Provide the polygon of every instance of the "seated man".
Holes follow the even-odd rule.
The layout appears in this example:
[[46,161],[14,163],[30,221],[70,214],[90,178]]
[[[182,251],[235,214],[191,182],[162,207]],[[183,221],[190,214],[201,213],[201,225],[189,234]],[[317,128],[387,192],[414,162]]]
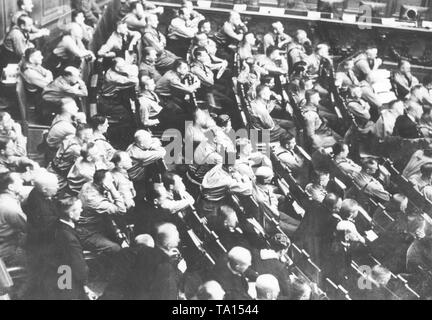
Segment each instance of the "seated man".
[[108,138],[116,149],[127,147],[127,142],[132,140],[136,120],[133,107],[136,97],[136,89],[138,86],[138,70],[137,66],[128,63],[122,58],[115,58],[112,67],[106,72],[98,101],[98,113],[115,121],[116,125],[111,127],[108,133]]
[[286,75],[288,74],[288,65],[285,59],[281,58],[280,51],[277,47],[271,46],[266,50],[266,55],[261,55],[256,58],[257,65],[265,70],[266,74],[273,75],[273,76]]
[[134,208],[135,208],[135,202],[136,192],[133,184],[129,177],[128,170],[132,169],[132,160],[127,152],[119,152],[115,153],[111,161],[112,161],[115,167],[111,172],[113,177],[114,185],[121,195],[124,201],[126,208],[128,212]]
[[396,120],[393,132],[393,136],[397,136],[406,139],[417,139],[423,137],[423,134],[420,129],[418,124],[423,114],[423,110],[422,106],[417,103],[413,102],[409,102],[407,105],[406,112],[404,115],[400,115]]
[[156,126],[160,124],[158,117],[163,107],[160,104],[160,99],[154,91],[156,88],[155,80],[147,76],[142,76],[140,79],[140,85],[141,91],[138,98],[140,106],[139,114],[141,121],[141,125],[147,128],[151,128]]
[[[146,47],[151,47],[155,49],[157,53],[157,59],[155,63],[156,68],[162,73],[163,73],[171,69],[174,63],[179,57],[174,54],[170,51],[166,49],[166,44],[167,44],[165,36],[158,30],[159,22],[157,15],[149,15],[146,19],[147,25],[144,30],[143,35],[143,42]],[[159,79],[155,79],[156,82]]]
[[191,44],[191,40],[193,39],[198,32],[198,23],[203,19],[202,15],[192,18],[192,13],[189,7],[182,7],[178,12],[178,16],[173,19],[170,24],[168,29],[168,33],[169,45],[172,51],[178,56],[182,58],[186,58],[187,52]]
[[85,146],[81,151],[81,157],[77,159],[67,175],[67,182],[68,186],[67,193],[74,196],[78,195],[80,191],[87,182],[91,182],[96,171],[101,170],[107,169],[107,165],[104,162],[103,155],[99,147],[92,142]]
[[350,159],[348,158],[349,152],[349,147],[347,144],[343,143],[336,143],[333,147],[333,160],[336,165],[341,172],[346,175],[350,177],[355,173],[357,173],[361,171],[361,166],[360,166]]
[[250,300],[251,298],[248,293],[249,289],[248,282],[245,276],[246,271],[249,269],[252,263],[252,259],[250,251],[241,247],[233,247],[228,254],[228,258],[224,258],[217,262],[210,277],[211,280],[216,280],[222,287],[225,292],[226,292],[225,299],[230,300]]
[[234,165],[227,163],[229,164],[218,164],[205,175],[202,183],[201,196],[198,206],[199,212],[204,216],[215,216],[219,206],[225,204],[230,193],[248,196],[252,195],[252,182],[246,177],[242,176],[239,172],[234,170]]
[[193,52],[193,61],[190,69],[193,74],[197,76],[201,83],[201,88],[197,90],[196,97],[200,100],[208,101],[210,108],[216,107],[216,103],[215,98],[213,94],[215,81],[215,77],[211,68],[211,61],[210,57],[205,48],[199,47]]
[[84,36],[81,26],[75,23],[72,23],[64,34],[60,41],[54,49],[51,57],[48,58],[48,64],[55,75],[60,74],[66,67],[72,66],[79,69],[83,61],[94,61],[95,57],[94,53],[86,48],[83,42]]
[[122,20],[123,21],[118,22],[116,30],[112,34],[108,39],[106,43],[102,46],[98,52],[98,56],[109,59],[112,59],[116,57],[120,57],[126,60],[126,52],[133,53],[135,48],[141,39],[141,34],[138,32],[129,30],[126,22]]
[[99,149],[103,158],[104,162],[106,163],[110,162],[116,151],[109,142],[106,137],[109,127],[109,122],[107,118],[103,116],[96,115],[90,119],[89,123],[93,130],[94,143]]
[[48,163],[52,160],[63,141],[67,138],[71,136],[75,136],[76,132],[76,124],[75,119],[78,114],[79,110],[74,100],[70,98],[62,99],[61,113],[55,117],[47,134],[46,139],[47,146],[49,149],[46,153],[46,160],[49,160]]
[[422,165],[432,163],[432,150],[430,149],[427,149],[423,150],[417,150],[411,157],[408,163],[404,169],[402,174],[405,178],[409,180],[413,175],[418,174],[420,173],[420,169]]
[[423,107],[425,111],[431,109],[432,107],[432,97],[430,93],[426,87],[420,84],[419,84],[412,87],[410,93],[409,98],[406,102],[407,104],[411,102],[413,102],[419,104]]
[[432,184],[432,164],[428,163],[430,164],[423,164],[420,168],[420,173],[414,175],[410,177],[409,181],[414,185],[415,189],[421,193],[422,193],[424,188],[427,186],[431,186]]
[[0,136],[0,172],[5,172],[10,171],[14,172],[17,171],[21,172],[25,172],[27,167],[34,168],[38,168],[37,163],[24,156],[16,155],[16,149],[15,144],[13,140],[9,138]]
[[99,19],[102,15],[102,11],[101,9],[95,0],[73,0],[71,3],[72,8],[77,11],[81,11],[84,13],[85,17],[85,22],[90,25],[94,27],[96,26],[99,20]]
[[136,131],[135,138],[135,142],[126,150],[132,160],[132,167],[129,171],[129,177],[135,184],[138,194],[142,194],[149,186],[148,185],[158,172],[155,169],[155,164],[159,161],[164,158],[166,154],[166,150],[161,146],[161,142],[157,139],[152,137],[150,133],[144,130]]
[[393,134],[395,124],[398,117],[404,114],[404,106],[403,102],[399,100],[394,100],[396,101],[391,102],[389,108],[382,110],[378,120],[374,123],[369,122],[367,126],[361,132],[365,133],[370,132],[375,136],[381,140],[385,139]]
[[[18,19],[22,17],[23,16],[27,16],[31,17],[34,8],[34,4],[32,0],[18,0],[17,3],[17,7],[19,10],[14,13],[12,17],[11,26],[12,27],[13,27],[18,24]],[[49,29],[44,28],[40,29],[33,25],[30,31],[29,32],[29,40],[32,41],[51,35]]]
[[52,115],[59,112],[62,105],[62,100],[66,98],[71,98],[74,100],[88,96],[87,86],[81,78],[79,70],[73,67],[67,67],[60,76],[44,88],[42,95],[43,100],[42,105],[36,107],[40,110],[42,117],[51,121]]
[[311,46],[311,42],[308,37],[307,32],[301,29],[298,29],[295,34],[294,41],[290,42],[287,47],[288,57],[288,62],[290,68],[302,61],[306,61],[307,57],[305,47]]
[[317,202],[322,203],[326,197],[328,193],[327,187],[328,187],[330,179],[330,175],[329,172],[321,171],[315,171],[312,178],[312,182],[306,186],[305,191],[310,197],[313,200]]
[[0,136],[2,137],[11,139],[14,144],[14,148],[13,152],[15,156],[27,156],[27,138],[23,135],[21,125],[17,122],[13,120],[9,113],[5,112],[0,112]]
[[302,113],[305,121],[306,129],[305,127],[306,135],[311,139],[313,148],[324,148],[332,146],[339,140],[341,139],[340,136],[327,126],[327,123],[323,120],[319,114],[318,110],[318,106],[320,101],[320,97],[318,91],[314,90],[308,90],[306,93],[306,105],[302,109]]
[[368,75],[373,71],[378,69],[382,64],[382,60],[379,58],[377,58],[378,50],[375,46],[371,46],[363,53],[358,56],[354,60],[354,71],[359,81],[366,80]]
[[[265,212],[277,221],[278,221],[282,230],[289,236],[293,235],[299,226],[300,222],[296,220],[280,210],[279,208],[282,207],[282,203],[284,199],[284,196],[275,193],[275,187],[271,184],[274,178],[274,174],[272,169],[268,167],[262,167],[257,170],[256,175],[256,192],[255,196]],[[265,215],[263,220],[266,220]]]
[[252,144],[249,139],[244,138],[242,139],[238,139],[236,144],[237,148],[237,159],[235,165],[236,169],[248,176],[251,180],[255,181],[255,174],[258,169],[263,166],[267,167],[272,168],[272,162],[267,156],[260,152],[253,152]]
[[148,77],[152,79],[157,83],[160,79],[162,76],[156,68],[157,56],[157,50],[153,47],[146,47],[143,49],[142,56],[142,60],[140,65],[139,66],[139,76],[140,78],[144,77]]
[[93,131],[91,127],[87,125],[82,125],[77,127],[75,136],[71,136],[66,139],[61,143],[60,147],[57,152],[51,163],[49,164],[48,169],[51,172],[56,174],[59,181],[59,190],[63,190],[67,185],[67,176],[70,170],[80,156],[82,150],[86,145],[94,140]]
[[53,81],[53,77],[52,72],[42,67],[43,58],[42,53],[34,48],[30,48],[25,51],[23,59],[20,66],[20,74],[24,82],[24,86],[27,94],[28,100],[32,102],[36,106],[41,104],[42,94],[43,90]]
[[297,142],[295,137],[291,136],[287,136],[285,137],[281,137],[280,142],[280,146],[275,146],[273,149],[274,153],[281,163],[289,169],[293,174],[294,178],[298,181],[300,185],[304,186],[308,179],[308,173],[309,167],[302,156],[296,151]]
[[23,246],[23,238],[26,233],[27,223],[27,218],[21,207],[21,198],[23,190],[23,181],[17,173],[5,172],[7,173],[0,173],[0,250],[0,257],[6,265],[8,267],[13,267],[25,264],[25,258]]
[[264,50],[267,50],[268,47],[273,46],[283,50],[292,40],[292,38],[287,34],[285,32],[282,22],[278,21],[272,24],[272,26],[273,30],[265,35],[264,38]]
[[389,201],[391,196],[389,192],[386,191],[384,187],[374,176],[377,172],[379,168],[377,161],[373,159],[364,161],[362,165],[362,169],[359,173],[354,173],[353,176],[354,181],[361,189],[366,195],[371,196],[381,201]]
[[18,64],[21,60],[24,55],[25,51],[30,48],[34,48],[34,44],[29,40],[29,33],[33,26],[33,20],[28,16],[22,16],[17,20],[17,25],[12,28],[7,34],[0,49],[1,54],[0,61],[0,72],[9,64]]
[[355,118],[358,124],[362,127],[367,124],[371,117],[370,110],[370,105],[366,101],[362,99],[362,90],[360,86],[351,86],[349,90],[350,94],[346,106],[348,110]]
[[189,82],[189,66],[184,60],[178,60],[173,64],[173,69],[169,71],[157,82],[155,91],[160,97],[164,107],[159,118],[163,126],[167,128],[176,128],[184,131],[184,121],[188,119],[192,119],[191,112],[194,107],[186,101],[186,97],[194,94],[201,85],[200,81],[196,77],[192,77],[191,82]]
[[[281,137],[285,136],[287,134],[287,130],[293,130],[292,122],[285,120],[277,120],[272,118],[270,114],[276,106],[275,101],[270,99],[271,95],[271,91],[269,87],[261,85],[257,87],[257,98],[250,103],[252,122],[251,124],[254,129],[261,130],[267,130],[270,135],[270,142],[275,142],[279,141]],[[280,127],[283,126],[284,128]]]
[[112,253],[120,251],[120,247],[115,241],[115,236],[110,220],[117,216],[120,216],[126,213],[126,208],[122,197],[114,185],[112,176],[107,170],[100,170],[95,173],[92,182],[85,184],[80,193],[79,197],[83,205],[83,212],[78,227],[78,234],[84,249],[101,253]]
[[87,49],[89,45],[93,38],[93,36],[95,29],[91,26],[85,23],[85,15],[83,11],[74,11],[71,16],[72,20],[72,23],[76,24],[80,26],[83,33],[83,43]]
[[394,88],[396,91],[397,99],[404,100],[411,91],[411,88],[419,83],[418,79],[412,75],[411,70],[411,65],[409,61],[405,60],[401,60],[398,65],[398,70],[394,72],[392,80]]
[[139,1],[129,1],[129,6],[127,14],[123,17],[123,19],[127,24],[128,28],[133,31],[137,31],[141,33],[142,33],[143,29],[147,26],[146,17],[152,13],[150,12],[146,12],[144,7],[144,3]]
[[248,30],[247,26],[242,22],[240,14],[234,10],[230,14],[229,20],[225,22],[221,29],[215,34],[214,39],[218,45],[220,50],[222,50],[225,55],[223,57],[224,59],[227,53],[226,51],[230,45],[238,46],[239,42],[243,40],[244,35]]

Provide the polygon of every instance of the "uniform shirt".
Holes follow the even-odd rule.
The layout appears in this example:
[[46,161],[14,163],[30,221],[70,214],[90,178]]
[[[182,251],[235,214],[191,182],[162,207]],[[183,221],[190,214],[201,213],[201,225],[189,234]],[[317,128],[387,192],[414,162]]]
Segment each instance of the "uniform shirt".
[[251,114],[253,118],[253,124],[256,129],[270,129],[270,130],[274,129],[275,125],[273,119],[270,115],[270,113],[272,109],[269,105],[264,103],[260,100],[253,100],[250,104],[251,110]]
[[376,136],[381,139],[383,139],[387,137],[392,135],[396,121],[399,115],[396,112],[389,109],[388,109],[381,111],[381,115],[379,118],[373,126],[371,132]]
[[151,92],[145,92],[139,96],[140,110],[140,115],[141,121],[144,126],[151,126],[155,125],[160,122],[154,119],[158,116],[162,109],[162,107],[160,104],[160,100],[156,94]]
[[14,123],[14,126],[17,126],[17,129],[13,128],[10,130],[5,130],[4,128],[0,127],[0,136],[7,137],[12,140],[12,141],[14,145],[12,149],[13,149],[13,156],[19,157],[23,157],[27,156],[27,137],[25,137],[22,133],[21,125],[17,123]]
[[53,53],[58,57],[64,60],[74,59],[77,58],[81,58],[87,55],[87,51],[82,41],[81,40],[77,40],[73,38],[69,35],[65,35],[54,50]]
[[62,142],[68,137],[73,137],[76,133],[76,129],[73,122],[69,117],[65,117],[62,115],[57,115],[52,124],[47,136],[46,141],[49,147],[54,148],[59,148]]
[[291,42],[292,40],[292,38],[288,35],[286,33],[280,34],[276,34],[272,32],[265,35],[263,41],[265,51],[268,47],[273,46],[280,48],[280,43],[284,42],[287,44]]
[[89,94],[85,83],[81,80],[79,80],[79,88],[70,85],[68,81],[61,76],[60,76],[48,85],[44,90],[42,94],[43,99],[47,101],[60,103],[62,99],[70,97],[74,99],[80,97],[85,97]]
[[361,118],[365,120],[369,120],[370,118],[370,112],[369,114],[370,107],[368,103],[362,99],[358,100],[354,100],[348,101],[347,106],[348,111],[349,111],[355,116]]
[[320,185],[317,185],[312,183],[308,185],[307,185],[305,189],[305,192],[314,200],[318,202],[322,203],[328,193],[326,189]]
[[115,169],[111,172],[113,177],[115,187],[118,190],[122,197],[126,207],[128,210],[136,206],[134,200],[136,196],[136,192],[134,186],[132,182],[129,178],[128,172],[124,170]]
[[218,164],[205,175],[202,184],[202,195],[205,200],[212,201],[220,201],[224,199],[229,193],[239,194],[247,196],[252,194],[252,184],[248,181],[244,179],[243,181],[235,179],[227,172],[223,169],[221,164]]
[[155,65],[155,63],[150,63],[146,61],[144,61],[140,64],[139,69],[139,74],[141,79],[143,76],[147,76],[152,79],[157,83],[161,78],[162,76],[156,68]]
[[98,17],[96,16],[101,16],[102,12],[95,0],[76,0],[72,1],[72,8],[76,10],[77,11],[82,11],[84,14],[86,22],[87,22],[94,25],[98,23]]
[[412,155],[410,160],[406,166],[402,174],[405,178],[409,179],[414,175],[420,173],[420,169],[422,165],[430,163],[432,163],[432,157],[429,157],[425,155],[423,150],[418,150]]
[[22,57],[28,48],[34,48],[34,44],[30,42],[28,33],[24,33],[18,26],[14,26],[6,36],[3,43],[4,48],[9,51],[15,53],[18,57]]
[[389,201],[390,199],[390,194],[386,191],[381,183],[373,177],[361,171],[362,172],[355,173],[353,174],[353,178],[355,182],[361,189],[363,191],[368,194],[376,197],[380,199],[385,201]]
[[88,228],[93,228],[99,229],[104,223],[104,217],[106,216],[117,215],[126,213],[126,209],[124,201],[120,193],[116,192],[112,195],[111,193],[101,189],[92,182],[87,182],[80,191],[79,197],[83,205],[83,212],[78,225]]
[[95,144],[102,153],[105,161],[109,162],[110,161],[111,161],[116,151],[108,141],[106,137],[100,133],[96,132],[95,134],[94,132],[94,142]]
[[350,159],[346,158],[344,159],[336,159],[335,162],[336,165],[342,172],[343,173],[348,176],[352,176],[353,174],[358,173],[361,171],[361,166],[358,165],[353,161]]
[[165,96],[171,96],[172,94],[172,88],[181,90],[185,87],[176,71],[170,70],[157,82],[155,91],[158,95]]
[[424,180],[421,173],[413,175],[412,175],[410,179],[409,180],[419,192],[422,192],[425,187],[431,185],[431,181],[429,180]]
[[160,160],[164,158],[166,154],[166,150],[162,147],[158,146],[159,147],[153,147],[149,149],[144,149],[134,143],[127,149],[127,152],[131,158],[133,163],[133,167],[129,171],[130,178],[134,181],[137,181],[143,179],[145,175],[145,167]]
[[168,38],[175,40],[181,39],[183,38],[190,39],[194,37],[198,31],[198,28],[196,27],[189,26],[188,22],[183,19],[179,17],[177,17],[172,20],[170,25],[168,29]]
[[149,47],[153,47],[157,51],[159,55],[163,53],[165,51],[166,43],[166,39],[164,35],[159,31],[155,28],[147,27],[144,31],[143,40],[144,44]]
[[62,142],[58,151],[56,155],[52,161],[49,167],[52,171],[62,176],[66,177],[72,167],[75,163],[75,162],[80,156],[82,148],[81,143],[76,137],[70,137]]
[[53,81],[53,77],[52,72],[40,66],[36,66],[26,62],[21,64],[20,73],[25,82],[25,86],[27,91],[33,93],[43,89],[49,84]]
[[215,35],[215,39],[218,44],[222,46],[227,46],[231,44],[237,44],[240,42],[239,41],[231,36],[235,34],[239,35],[240,33],[241,27],[239,26],[235,26],[228,21],[226,22],[225,22],[223,26]]
[[110,69],[106,72],[104,81],[101,92],[102,96],[107,97],[112,97],[116,98],[119,91],[135,86],[138,82],[138,72],[137,68],[131,68],[130,72],[123,74],[116,71],[117,70]]
[[20,203],[17,198],[9,194],[5,193],[0,195],[0,258],[9,258],[15,254],[16,249],[19,245],[19,237],[26,232],[27,221],[26,216],[22,210]]
[[302,167],[304,163],[303,159],[299,156],[292,150],[288,150],[279,146],[274,149],[274,152],[278,159],[286,166],[291,170],[295,170],[300,168]]
[[191,72],[196,75],[201,82],[203,86],[208,87],[212,87],[214,84],[214,74],[212,70],[207,66],[197,61],[191,65]]
[[117,56],[119,52],[120,52],[128,50],[132,39],[137,39],[137,40],[141,39],[141,35],[139,32],[133,31],[129,31],[125,36],[121,35],[116,32],[113,33],[99,51],[99,55],[105,55],[111,52],[115,52]]
[[[97,169],[95,163],[87,161],[80,157],[75,163],[71,169],[67,177],[68,186],[71,191],[78,194],[84,185],[88,182],[93,181],[93,177]],[[102,169],[104,168],[99,168]]]

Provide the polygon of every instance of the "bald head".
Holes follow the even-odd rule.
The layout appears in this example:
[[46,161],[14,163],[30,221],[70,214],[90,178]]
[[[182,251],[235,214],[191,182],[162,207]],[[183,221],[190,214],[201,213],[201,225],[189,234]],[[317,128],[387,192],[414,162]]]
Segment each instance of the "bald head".
[[244,248],[240,247],[234,247],[228,254],[228,260],[232,269],[237,272],[241,274],[243,274],[250,267],[252,263],[252,259],[250,251]]
[[157,229],[156,244],[157,247],[170,251],[169,250],[177,248],[180,242],[180,238],[179,233],[175,225],[170,223],[160,225]]
[[44,169],[41,169],[34,174],[33,179],[35,189],[47,197],[52,197],[57,194],[58,190],[58,179],[56,175],[51,173]]
[[208,300],[219,301],[224,300],[225,294],[225,292],[222,287],[218,282],[214,281],[209,281],[201,286],[198,290],[197,297],[198,300]]
[[256,283],[257,300],[277,300],[278,297],[280,292],[280,287],[277,278],[272,275],[268,274],[264,274],[266,275],[261,275],[257,278]]
[[143,130],[140,130],[136,132],[135,137],[135,142],[140,146],[144,148],[149,148],[152,142],[152,138],[151,134],[147,131]]
[[155,243],[153,237],[147,234],[143,234],[145,235],[140,235],[135,238],[135,243],[138,245],[147,246],[145,247],[153,248],[155,247]]

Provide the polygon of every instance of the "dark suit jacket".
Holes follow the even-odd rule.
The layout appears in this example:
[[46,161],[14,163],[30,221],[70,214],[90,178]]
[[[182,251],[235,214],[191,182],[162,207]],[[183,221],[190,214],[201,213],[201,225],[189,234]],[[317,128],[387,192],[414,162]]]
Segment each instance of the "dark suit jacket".
[[214,267],[211,273],[210,280],[214,280],[218,282],[222,287],[226,293],[225,300],[252,300],[248,293],[248,282],[244,277],[233,274],[228,267],[228,261],[226,257],[219,260]]
[[[86,283],[88,279],[88,267],[85,260],[82,247],[75,229],[59,221],[55,223],[54,241],[52,248],[52,256],[47,262],[46,276],[44,284],[46,291],[46,296],[45,298],[59,300],[71,300],[82,299],[85,297],[83,287]],[[67,266],[71,268],[72,274],[72,289],[61,290],[58,286],[58,282],[60,277],[66,273],[59,273],[61,266]]]
[[270,259],[261,259],[261,250],[253,250],[252,253],[253,260],[252,264],[252,268],[260,275],[266,274],[270,274],[274,276],[278,279],[281,291],[281,295],[288,297],[289,295],[289,289],[290,281],[289,277],[290,273],[286,265],[279,260],[274,258]]
[[52,239],[54,235],[54,228],[57,221],[57,210],[53,201],[48,199],[36,189],[33,189],[28,198],[27,204],[24,209],[27,216],[28,232],[28,244],[31,246],[43,243],[52,243]]
[[410,119],[407,115],[402,115],[397,118],[394,128],[393,132],[393,136],[398,136],[402,138],[409,139],[414,139],[421,138],[422,136],[417,127],[417,124]]
[[148,300],[177,300],[182,278],[182,274],[178,269],[176,264],[171,261],[170,257],[166,255],[163,251],[158,248],[147,248],[143,247],[138,253],[136,263],[132,275],[136,282],[136,293],[133,299]]

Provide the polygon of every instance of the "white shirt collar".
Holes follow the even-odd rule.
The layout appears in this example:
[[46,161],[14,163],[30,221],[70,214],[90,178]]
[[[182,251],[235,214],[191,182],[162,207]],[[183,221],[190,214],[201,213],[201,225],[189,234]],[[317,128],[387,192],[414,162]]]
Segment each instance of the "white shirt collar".
[[59,221],[69,226],[74,229],[75,229],[75,223],[73,222],[66,221],[62,219],[59,220]]

